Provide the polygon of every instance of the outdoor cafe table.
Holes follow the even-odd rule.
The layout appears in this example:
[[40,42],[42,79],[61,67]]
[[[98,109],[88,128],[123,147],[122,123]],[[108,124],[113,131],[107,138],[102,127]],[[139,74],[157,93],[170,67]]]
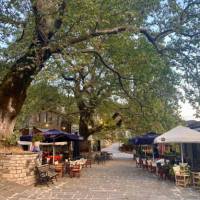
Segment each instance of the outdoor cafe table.
[[69,164],[70,162],[70,167],[74,166],[75,165],[80,165],[82,169],[83,166],[84,168],[85,163],[86,165],[87,159],[79,159],[81,160],[70,161]]

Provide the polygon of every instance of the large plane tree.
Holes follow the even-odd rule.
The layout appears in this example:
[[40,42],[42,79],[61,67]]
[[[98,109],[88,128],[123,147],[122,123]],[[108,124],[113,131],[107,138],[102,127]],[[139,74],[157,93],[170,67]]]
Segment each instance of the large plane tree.
[[111,35],[120,33],[124,34],[128,37],[145,37],[155,48],[159,54],[168,57],[174,66],[179,67],[182,71],[183,65],[179,66],[181,57],[187,58],[189,53],[193,56],[198,49],[197,45],[199,36],[199,0],[172,1],[156,0],[147,1],[135,0],[131,1],[117,0],[87,0],[83,1],[65,0],[0,0],[1,7],[0,10],[0,37],[1,53],[0,57],[1,61],[0,66],[1,73],[0,92],[0,137],[4,138],[11,133],[15,124],[16,118],[20,111],[26,98],[27,89],[36,76],[50,59],[57,59],[57,54],[68,54],[79,51],[85,46],[85,42],[96,37],[101,37],[106,40]]

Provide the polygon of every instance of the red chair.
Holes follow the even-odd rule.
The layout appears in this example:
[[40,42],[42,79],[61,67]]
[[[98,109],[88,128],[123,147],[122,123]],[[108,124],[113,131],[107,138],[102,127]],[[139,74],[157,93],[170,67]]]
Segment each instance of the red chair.
[[92,165],[92,161],[91,160],[87,160],[85,164],[85,167],[88,167],[88,165],[91,169]]
[[69,175],[71,178],[74,177],[80,177],[81,169],[80,165],[76,164],[76,165],[70,167]]

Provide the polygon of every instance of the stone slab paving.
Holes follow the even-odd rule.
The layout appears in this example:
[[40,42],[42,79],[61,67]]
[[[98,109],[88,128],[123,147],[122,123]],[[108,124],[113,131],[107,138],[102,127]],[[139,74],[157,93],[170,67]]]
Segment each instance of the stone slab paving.
[[22,192],[15,193],[15,194],[6,198],[12,200],[26,200],[30,199],[37,200],[66,200],[64,199],[82,200],[86,199],[91,200],[200,200],[200,193],[197,192],[190,188],[184,188],[176,187],[172,182],[158,180],[157,177],[141,169],[135,168],[135,163],[131,160],[117,160],[109,161],[103,165],[93,165],[93,168],[84,169],[81,178],[73,178],[65,177],[49,187],[44,186],[38,187],[30,187]]
[[[190,188],[185,188],[177,187],[171,182],[158,180],[156,176],[141,169],[135,168],[135,162],[131,159],[130,155],[125,155],[125,156],[116,150],[118,145],[114,144],[109,150],[114,153],[115,160],[109,161],[104,164],[97,165],[93,165],[91,169],[90,168],[84,169],[80,178],[73,178],[65,177],[49,187],[45,186],[24,188],[23,191],[16,189],[15,193],[10,193],[6,196],[0,197],[0,200],[48,200],[118,200],[200,200],[200,193]],[[0,196],[2,191],[0,190]]]
[[17,184],[7,181],[3,179],[0,179],[0,200],[5,200],[9,197],[16,193],[17,191],[18,193],[22,192],[28,188],[29,187],[27,187]]

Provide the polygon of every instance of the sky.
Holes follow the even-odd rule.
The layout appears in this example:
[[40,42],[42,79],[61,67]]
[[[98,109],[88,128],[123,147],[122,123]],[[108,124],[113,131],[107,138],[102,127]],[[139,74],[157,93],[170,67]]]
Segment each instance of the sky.
[[194,110],[188,102],[184,102],[186,103],[181,103],[182,108],[181,111],[181,115],[184,120],[200,120],[200,119],[196,118],[193,116],[195,113],[195,111]]

